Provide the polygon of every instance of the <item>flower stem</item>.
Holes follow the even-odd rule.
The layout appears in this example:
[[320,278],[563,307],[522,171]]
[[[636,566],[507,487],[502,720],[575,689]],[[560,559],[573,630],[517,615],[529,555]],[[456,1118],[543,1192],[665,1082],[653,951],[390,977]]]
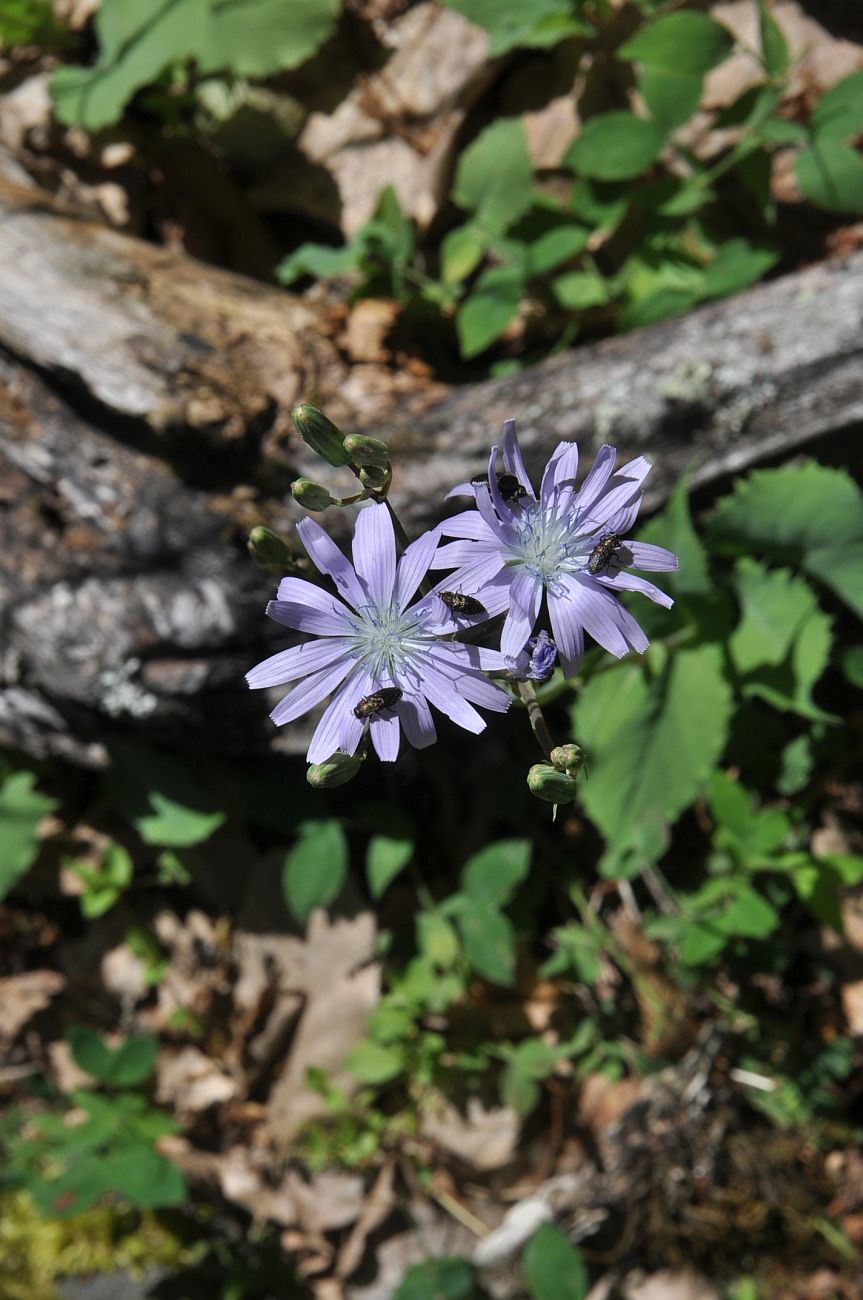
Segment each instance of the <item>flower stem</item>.
[[541,706],[537,698],[533,684],[529,681],[517,682],[518,694],[526,707],[530,724],[537,740],[545,756],[550,760],[551,751],[554,747],[554,743],[545,721]]

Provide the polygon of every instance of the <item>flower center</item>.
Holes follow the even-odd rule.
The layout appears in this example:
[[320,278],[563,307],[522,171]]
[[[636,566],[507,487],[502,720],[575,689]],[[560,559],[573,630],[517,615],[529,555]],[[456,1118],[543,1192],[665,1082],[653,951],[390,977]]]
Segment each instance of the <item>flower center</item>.
[[561,573],[581,571],[586,567],[593,545],[591,536],[574,528],[572,515],[565,511],[557,514],[554,506],[544,508],[540,502],[525,505],[519,518],[513,522],[519,533],[517,540],[509,546],[510,564],[522,566],[546,585]]
[[392,677],[409,666],[412,654],[434,638],[424,630],[422,619],[409,610],[403,611],[393,605],[380,607],[371,604],[359,610],[354,616],[353,650],[356,657],[375,679],[387,674]]

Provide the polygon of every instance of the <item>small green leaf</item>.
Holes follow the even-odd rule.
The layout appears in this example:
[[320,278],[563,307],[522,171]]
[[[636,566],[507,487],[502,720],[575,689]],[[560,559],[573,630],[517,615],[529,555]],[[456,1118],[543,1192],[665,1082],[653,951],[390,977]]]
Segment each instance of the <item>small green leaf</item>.
[[663,576],[663,581],[668,583],[674,595],[681,597],[710,595],[714,586],[710,574],[705,549],[694,529],[689,504],[688,486],[685,476],[679,482],[661,514],[648,521],[640,531],[639,539],[671,550],[679,558],[679,568]]
[[841,666],[846,679],[855,686],[863,690],[863,645],[856,645],[846,649],[841,656]]
[[352,1049],[344,1063],[345,1067],[360,1083],[368,1085],[379,1085],[390,1081],[403,1072],[405,1064],[403,1053],[397,1047],[386,1046],[370,1041],[364,1041]]
[[478,224],[491,233],[502,233],[526,211],[532,200],[533,170],[528,153],[523,123],[520,118],[501,118],[491,124],[466,148],[459,158],[452,193],[454,201],[473,213]]
[[150,792],[151,814],[137,818],[134,823],[144,843],[175,848],[188,847],[203,842],[227,819],[224,812],[208,812],[181,804],[162,792],[155,790]]
[[585,123],[580,134],[568,151],[564,162],[581,175],[598,180],[613,181],[630,179],[643,173],[659,156],[664,144],[664,134],[655,123],[623,110],[596,115]]
[[514,1049],[501,1077],[501,1097],[505,1104],[511,1106],[521,1115],[528,1115],[538,1104],[540,1093],[538,1083],[551,1075],[564,1054],[562,1050],[537,1039],[525,1039]]
[[29,868],[34,860],[38,849],[38,826],[43,818],[57,807],[57,802],[35,791],[35,778],[32,772],[20,771],[7,776],[0,787],[0,842],[2,846],[0,853],[0,900],[4,897]]
[[282,879],[285,901],[298,922],[304,922],[314,907],[325,906],[337,896],[344,882],[349,860],[347,840],[338,821],[332,820],[304,823],[299,829],[300,837],[297,844],[287,854],[284,862]]
[[473,1270],[467,1261],[460,1258],[452,1257],[433,1259],[411,1267],[393,1294],[393,1300],[473,1300],[475,1293]]
[[527,273],[532,276],[543,276],[572,257],[583,251],[589,240],[590,232],[586,228],[572,224],[549,230],[530,245],[527,251]]
[[819,142],[829,140],[846,141],[863,132],[863,68],[845,77],[834,85],[821,96],[812,113],[810,125]]
[[515,967],[515,935],[509,919],[492,908],[481,908],[477,907],[460,913],[456,919],[461,933],[465,956],[472,968],[479,974],[490,981],[505,986],[512,984]]
[[704,74],[723,61],[732,51],[735,39],[727,29],[700,12],[685,10],[660,17],[643,27],[616,51],[617,58],[635,61],[654,68],[664,68],[692,74]]
[[585,310],[608,302],[610,297],[609,284],[598,273],[591,271],[573,271],[557,276],[552,282],[552,287],[555,297],[560,305],[569,310]]
[[366,869],[371,895],[376,900],[380,898],[392,882],[408,864],[414,852],[413,840],[392,837],[384,835],[375,835],[369,842],[366,859]]
[[75,1061],[82,1069],[103,1083],[117,1087],[132,1087],[142,1082],[151,1075],[155,1066],[157,1041],[153,1036],[139,1035],[130,1036],[116,1048],[111,1048],[106,1045],[99,1034],[85,1026],[71,1026],[67,1032],[67,1038]]
[[125,1197],[134,1205],[142,1209],[154,1209],[182,1204],[187,1198],[188,1192],[184,1178],[177,1166],[151,1148],[139,1143],[111,1150],[104,1158],[105,1176],[110,1189]]
[[616,183],[595,181],[585,177],[579,177],[574,182],[570,202],[571,210],[578,220],[598,231],[610,231],[617,227],[626,214],[629,204],[630,193],[629,187],[622,183]]
[[645,66],[639,70],[638,84],[651,116],[664,133],[668,133],[688,120],[698,108],[703,88],[703,75],[696,73],[663,67]]
[[756,247],[743,238],[728,241],[719,247],[715,257],[705,271],[703,286],[704,297],[719,297],[738,292],[758,280],[777,263],[780,254],[774,249]]
[[486,29],[491,36],[490,57],[495,58],[517,47],[545,47],[571,36],[591,30],[573,14],[573,6],[566,0],[507,0],[506,4],[497,0],[445,0],[446,4],[472,22]]
[[749,885],[742,884],[738,887],[731,903],[723,913],[716,918],[715,924],[726,934],[758,939],[764,938],[773,933],[780,923],[779,915],[773,907]]
[[817,602],[811,589],[803,579],[793,577],[789,570],[768,570],[752,558],[744,557],[737,564],[735,582],[742,611],[742,618],[728,644],[737,672],[745,674],[764,664],[778,665],[783,662],[802,625],[817,608]]
[[535,1232],[524,1251],[523,1264],[526,1280],[533,1300],[585,1300],[589,1287],[589,1274],[580,1252],[557,1227],[549,1223],[543,1223]]
[[487,237],[474,224],[468,223],[449,232],[442,241],[440,251],[441,277],[446,285],[458,285],[474,271],[481,261],[487,249]]
[[417,927],[418,947],[425,957],[435,966],[442,969],[448,969],[457,961],[460,951],[458,937],[451,923],[438,912],[421,912],[417,919]]
[[795,175],[802,192],[818,206],[830,212],[845,213],[863,213],[863,159],[854,148],[829,136],[817,136],[810,149],[800,154],[795,163]]
[[456,317],[456,325],[462,357],[469,360],[486,349],[504,330],[517,313],[524,293],[524,273],[521,267],[500,266],[489,269],[480,276],[468,298],[459,307]]
[[769,8],[766,0],[758,0],[759,24],[762,58],[765,69],[770,76],[775,78],[784,76],[790,65],[790,53],[787,41],[781,28]]
[[656,323],[689,310],[701,300],[702,295],[700,291],[681,287],[662,286],[655,289],[626,306],[621,313],[619,321],[620,327],[624,329],[632,329]]
[[681,963],[685,966],[698,966],[712,961],[726,946],[727,936],[709,921],[696,921],[686,923],[680,944],[679,955]]
[[508,902],[518,886],[528,873],[531,854],[531,841],[524,839],[498,841],[487,846],[471,857],[463,869],[461,883],[472,904],[489,904],[501,907]]
[[321,280],[337,278],[358,267],[362,257],[362,249],[358,244],[352,243],[339,248],[313,243],[304,243],[291,254],[285,257],[276,269],[276,275],[283,284],[290,284],[305,275],[309,275]]

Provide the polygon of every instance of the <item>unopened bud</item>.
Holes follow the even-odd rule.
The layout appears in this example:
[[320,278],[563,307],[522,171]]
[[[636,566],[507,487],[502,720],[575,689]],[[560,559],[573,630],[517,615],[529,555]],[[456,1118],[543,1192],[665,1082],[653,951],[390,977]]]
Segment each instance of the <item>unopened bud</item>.
[[341,751],[337,751],[323,762],[311,766],[307,769],[306,780],[313,788],[320,789],[337,787],[350,781],[359,772],[364,756],[359,754],[350,755]]
[[551,761],[556,769],[569,775],[573,775],[586,765],[587,756],[583,748],[575,743],[569,743],[553,748],[550,755]]
[[380,491],[384,489],[388,486],[391,479],[391,473],[389,469],[383,469],[376,467],[368,467],[360,470],[358,476],[361,483],[364,487],[373,491]]
[[265,526],[257,526],[250,531],[247,543],[248,551],[256,561],[265,567],[289,570],[296,567],[296,557],[285,541]]
[[388,468],[390,461],[389,450],[386,444],[376,439],[358,434],[352,434],[344,439],[344,449],[353,464],[362,467]]
[[301,477],[291,483],[291,492],[295,501],[305,509],[312,511],[322,511],[332,504],[334,499],[326,487],[307,478]]
[[292,419],[294,424],[304,441],[319,455],[331,465],[336,467],[348,464],[350,459],[344,447],[345,435],[317,408],[308,404],[299,404],[292,410]]
[[545,763],[540,763],[532,766],[528,772],[527,783],[531,793],[542,800],[556,804],[570,803],[577,797],[578,789],[576,781],[570,776]]

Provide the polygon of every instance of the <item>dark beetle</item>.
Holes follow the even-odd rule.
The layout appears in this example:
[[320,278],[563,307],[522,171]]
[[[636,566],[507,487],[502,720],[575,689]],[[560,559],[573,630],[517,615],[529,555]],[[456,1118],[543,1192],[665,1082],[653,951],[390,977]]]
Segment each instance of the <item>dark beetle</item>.
[[392,708],[401,698],[403,693],[402,689],[397,687],[384,687],[361,699],[353,710],[355,717],[362,719],[370,718],[384,710]]

